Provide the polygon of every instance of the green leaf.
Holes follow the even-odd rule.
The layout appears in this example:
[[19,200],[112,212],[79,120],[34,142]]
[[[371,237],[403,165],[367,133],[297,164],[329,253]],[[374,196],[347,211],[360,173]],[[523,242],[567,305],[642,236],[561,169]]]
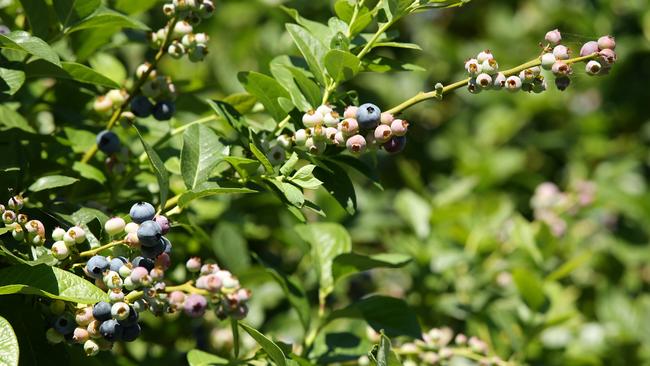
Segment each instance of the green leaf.
[[292,104],[301,111],[306,111],[311,109],[315,109],[307,99],[297,84],[290,69],[291,65],[291,59],[286,55],[282,55],[273,59],[270,64],[270,71],[274,78],[287,90],[291,97]]
[[316,166],[311,164],[309,164],[302,167],[292,176],[287,179],[297,185],[305,189],[316,189],[323,183],[313,175],[313,171]]
[[58,18],[62,25],[66,27],[86,17],[95,11],[101,4],[101,0],[54,0],[53,5]]
[[330,50],[325,56],[324,63],[328,73],[335,81],[340,82],[349,80],[355,76],[359,72],[360,66],[360,61],[358,57],[346,51],[338,50]]
[[0,126],[6,126],[2,130],[17,128],[30,133],[37,133],[24,117],[6,105],[0,103]]
[[571,274],[575,270],[580,267],[584,265],[592,258],[593,255],[594,254],[588,251],[571,259],[564,263],[548,275],[545,279],[547,281],[556,281],[565,277]]
[[233,339],[233,351],[235,359],[239,359],[240,347],[240,341],[238,321],[237,319],[231,317],[230,320],[231,331]]
[[286,28],[297,47],[304,57],[309,67],[309,68],[321,85],[326,85],[326,82],[323,68],[321,63],[327,51],[324,45],[304,28],[295,24],[287,24]]
[[521,247],[529,254],[536,264],[541,265],[543,261],[543,257],[541,252],[536,243],[533,231],[530,223],[524,218],[518,215],[513,219],[514,223],[510,237],[510,241],[517,247]]
[[247,126],[244,118],[239,111],[229,104],[227,102],[221,101],[205,100],[208,104],[220,117],[224,119],[235,129],[241,133],[243,133],[247,130]]
[[126,81],[127,77],[127,71],[123,63],[116,57],[108,53],[101,52],[103,53],[97,53],[88,59],[88,61],[92,69],[97,70],[102,70],[103,75],[111,80],[116,82],[120,85]]
[[294,152],[293,152],[288,160],[282,165],[280,169],[280,173],[285,176],[287,176],[292,172],[294,167],[297,163],[299,159],[298,155]]
[[180,197],[178,203],[179,207],[184,208],[192,201],[199,198],[211,196],[221,194],[254,193],[257,191],[250,189],[242,187],[222,187],[214,183],[206,182],[195,189],[184,193]]
[[121,86],[116,82],[87,66],[73,62],[62,62],[60,68],[48,63],[35,61],[26,65],[25,70],[28,78],[49,77],[62,79],[73,80],[78,82],[91,84],[111,88],[120,88]]
[[19,293],[37,295],[57,299],[85,304],[93,304],[99,301],[108,301],[108,295],[103,291],[90,282],[70,272],[43,264],[32,266],[22,264],[0,269],[0,295]]
[[332,223],[311,223],[308,225],[300,225],[295,228],[300,237],[311,245],[313,259],[315,263],[320,285],[319,296],[320,300],[324,302],[326,296],[332,292],[334,288],[334,279],[332,269],[334,258],[341,254],[351,252],[351,239],[348,233],[344,227],[338,224]]
[[24,71],[0,67],[0,92],[5,93],[9,95],[13,95],[20,89],[24,82],[26,77]]
[[243,236],[239,227],[226,221],[223,221],[216,226],[211,236],[212,242],[212,247],[221,264],[227,262],[229,270],[236,274],[240,274],[250,267],[250,255],[247,242]]
[[21,5],[27,17],[31,31],[34,35],[43,39],[47,39],[54,27],[56,22],[56,20],[51,13],[50,8],[45,0],[20,0]]
[[542,279],[535,273],[525,268],[516,268],[513,272],[513,279],[520,294],[527,306],[533,310],[536,311],[540,311],[547,301],[547,299],[544,292]]
[[238,324],[242,328],[256,341],[275,363],[279,366],[285,366],[287,362],[286,358],[280,347],[258,331],[252,327],[241,322]]
[[0,364],[8,366],[17,366],[19,358],[19,347],[18,340],[11,325],[4,317],[0,316]]
[[335,199],[344,210],[353,216],[356,211],[357,203],[356,195],[353,183],[348,174],[342,167],[335,163],[330,161],[324,161],[324,163],[330,171],[319,167],[314,171],[314,176],[323,182],[323,186]]
[[383,73],[391,71],[427,71],[420,66],[409,63],[396,60],[382,56],[373,56],[373,58],[367,61],[364,57],[363,70],[372,72]]
[[396,211],[403,220],[407,222],[417,236],[422,239],[428,237],[431,231],[431,225],[430,221],[432,210],[429,202],[410,190],[401,190],[396,196],[394,206]]
[[128,0],[117,0],[114,5],[115,9],[125,13],[131,15],[144,12],[150,9],[158,4],[160,0],[140,0],[136,1]]
[[169,176],[164,164],[158,154],[146,143],[139,130],[136,130],[149,160],[153,169],[159,185],[160,201],[160,208],[165,207],[168,195],[169,187]]
[[120,13],[102,6],[85,18],[72,25],[65,33],[68,34],[81,30],[86,29],[108,27],[112,27],[129,28],[147,31],[150,30],[145,24],[132,18]]
[[276,80],[266,75],[255,72],[240,72],[238,76],[239,81],[248,92],[256,97],[264,106],[267,112],[277,121],[281,121],[287,115],[287,111],[280,105],[279,99],[281,98],[290,99],[291,97],[285,88]]
[[0,46],[7,48],[26,52],[36,57],[60,67],[61,63],[59,58],[55,51],[43,40],[28,33],[23,31],[14,31],[4,35],[0,33]]
[[187,361],[190,366],[198,366],[221,365],[228,365],[229,361],[228,360],[212,354],[196,349],[187,352]]
[[401,366],[402,364],[399,359],[396,353],[391,348],[391,342],[389,338],[381,331],[380,337],[380,341],[371,352],[369,356],[372,362],[378,366]]
[[37,192],[49,189],[66,186],[76,183],[78,179],[66,176],[56,175],[52,175],[39,178],[38,180],[31,185],[28,189],[33,192]]
[[181,153],[181,171],[184,182],[188,190],[194,189],[203,183],[207,181],[211,173],[224,156],[224,145],[222,144],[214,131],[208,127],[203,125],[192,125],[183,133],[183,145]]
[[375,331],[379,332],[383,329],[388,336],[392,337],[405,335],[414,338],[420,338],[422,333],[415,313],[403,300],[391,297],[379,295],[373,295],[365,298],[346,307],[332,312],[327,319],[328,322],[341,318],[355,318],[364,319]]
[[251,94],[245,93],[236,93],[228,96],[224,98],[224,102],[228,103],[237,110],[240,114],[244,114],[250,112],[254,107],[257,102],[257,98]]
[[413,43],[393,42],[378,42],[373,45],[373,50],[374,48],[383,47],[396,48],[407,49],[420,50],[421,52],[422,48],[418,45]]
[[311,105],[312,109],[316,109],[321,104],[322,100],[322,92],[318,85],[314,82],[306,75],[306,71],[296,67],[290,66],[285,66],[291,73],[298,87],[308,103]]
[[238,173],[242,178],[247,179],[252,176],[256,174],[260,165],[261,165],[260,161],[241,157],[231,156],[227,156],[223,159],[232,166]]
[[272,164],[270,162],[264,153],[252,143],[251,144],[250,142],[249,147],[254,156],[261,162],[264,167],[266,172],[268,173],[272,173],[274,172]]
[[334,258],[332,269],[333,278],[335,283],[347,276],[360,272],[376,268],[399,268],[408,264],[412,259],[410,256],[402,254],[395,254],[383,253],[370,256],[354,253],[344,253]]
[[338,17],[347,23],[348,23],[348,33],[353,37],[364,29],[372,22],[373,14],[368,8],[364,6],[359,8],[357,16],[354,22],[350,24],[352,20],[354,11],[354,5],[347,0],[338,0],[335,4],[335,11]]
[[106,183],[106,178],[103,172],[91,165],[77,161],[73,165],[73,170],[79,172],[81,176],[87,179],[94,180],[102,184]]
[[328,45],[330,42],[330,40],[336,31],[334,27],[329,26],[316,21],[309,20],[301,16],[298,10],[282,6],[281,5],[281,9],[283,10],[297,22],[300,25],[306,29],[309,33],[323,45]]

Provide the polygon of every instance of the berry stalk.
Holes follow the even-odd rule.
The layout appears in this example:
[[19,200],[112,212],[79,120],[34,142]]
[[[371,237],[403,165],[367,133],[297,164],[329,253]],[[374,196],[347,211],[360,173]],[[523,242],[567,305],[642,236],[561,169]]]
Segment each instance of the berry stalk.
[[[396,115],[418,103],[431,99],[441,98],[442,96],[467,85],[471,78],[467,78],[445,86],[441,89],[427,92],[421,92],[387,111],[387,113]],[[541,58],[537,58],[510,69],[503,71],[505,77],[515,75],[524,70],[541,65]],[[567,65],[587,60],[595,59],[599,56],[597,52],[589,55],[563,60]]]

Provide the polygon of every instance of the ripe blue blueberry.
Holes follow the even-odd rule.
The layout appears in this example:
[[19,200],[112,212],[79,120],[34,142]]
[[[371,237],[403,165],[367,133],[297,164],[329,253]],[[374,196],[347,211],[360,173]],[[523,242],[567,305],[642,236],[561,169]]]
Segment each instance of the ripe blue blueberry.
[[108,260],[104,257],[100,255],[95,255],[89,259],[86,265],[86,273],[90,276],[96,279],[100,279],[103,277],[103,273],[109,268],[109,264]]
[[[137,231],[137,235],[140,243],[142,247],[153,247],[160,246],[162,235],[162,230],[159,224],[152,220],[149,220],[142,223],[141,224]],[[161,249],[164,250],[164,247]]]
[[140,224],[146,221],[152,220],[154,217],[156,212],[154,206],[147,202],[140,202],[133,205],[130,210],[129,214],[133,222]]
[[118,136],[112,131],[104,130],[99,133],[96,137],[96,142],[98,149],[106,154],[112,154],[117,152],[120,150],[121,144]]
[[375,104],[367,103],[360,106],[357,112],[356,119],[361,129],[364,130],[372,129],[379,125],[381,118],[381,111]]
[[154,268],[155,264],[155,262],[151,259],[140,256],[138,256],[132,260],[132,263],[135,268],[139,267],[143,267],[149,271]]
[[143,257],[154,259],[156,258],[165,251],[166,245],[166,244],[162,237],[159,239],[157,239],[157,244],[153,246],[144,246],[144,244],[141,248],[141,253]]
[[101,301],[100,301],[93,306],[92,314],[95,319],[101,321],[105,321],[111,319],[112,315],[111,314],[111,304],[107,302]]
[[405,147],[406,143],[406,137],[404,136],[395,136],[390,140],[383,145],[384,148],[387,152],[392,153],[397,153],[403,151]]
[[152,104],[148,98],[142,95],[138,95],[133,98],[131,102],[131,111],[135,116],[143,118],[148,117],[152,112],[153,108]]
[[158,101],[153,108],[153,115],[156,120],[161,121],[165,121],[171,119],[175,111],[175,106],[174,102],[168,101]]
[[109,261],[109,266],[110,270],[115,272],[119,272],[121,267],[125,264],[127,263],[127,259],[124,257],[115,257],[117,258],[112,258],[110,262]]
[[56,331],[65,336],[72,333],[76,327],[76,323],[74,319],[71,314],[65,313],[56,318],[55,323],[54,321],[53,327]]
[[129,306],[129,313],[127,318],[126,319],[118,320],[118,324],[119,323],[125,327],[127,327],[136,324],[139,318],[139,313],[132,307],[134,306]]
[[103,322],[100,326],[99,332],[105,339],[111,342],[120,340],[122,336],[124,327],[118,323],[115,319],[110,319]]
[[141,328],[139,324],[135,323],[135,324],[123,327],[122,332],[121,339],[126,342],[131,342],[137,339],[137,338],[140,334],[141,330]]

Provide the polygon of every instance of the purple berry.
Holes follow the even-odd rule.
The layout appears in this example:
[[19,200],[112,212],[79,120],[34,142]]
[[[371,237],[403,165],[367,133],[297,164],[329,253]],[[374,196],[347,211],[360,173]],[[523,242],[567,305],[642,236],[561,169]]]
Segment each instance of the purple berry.
[[198,317],[202,316],[205,312],[207,305],[207,301],[205,297],[201,295],[195,294],[189,294],[185,300],[183,305],[184,311],[188,316],[194,317]]
[[131,111],[134,115],[138,117],[145,118],[151,115],[153,108],[152,104],[148,98],[142,95],[138,95],[133,98],[131,102]]
[[159,215],[154,218],[154,221],[160,225],[162,232],[163,236],[167,234],[170,228],[170,224],[168,219],[165,216]]
[[593,54],[599,52],[599,47],[597,42],[595,41],[590,41],[585,43],[582,47],[580,51],[580,56],[585,56]]
[[99,133],[96,138],[96,142],[98,149],[108,155],[116,153],[120,150],[121,144],[118,136],[114,132],[105,130]]
[[170,101],[161,101],[156,103],[156,104],[153,108],[153,115],[156,120],[161,121],[165,121],[171,119],[175,111],[175,104]]
[[406,137],[404,136],[395,136],[390,140],[383,145],[384,149],[391,154],[400,152],[404,150],[406,143]]
[[608,35],[599,38],[597,42],[598,47],[602,50],[607,49],[614,50],[616,46],[616,44],[615,40],[612,36]]

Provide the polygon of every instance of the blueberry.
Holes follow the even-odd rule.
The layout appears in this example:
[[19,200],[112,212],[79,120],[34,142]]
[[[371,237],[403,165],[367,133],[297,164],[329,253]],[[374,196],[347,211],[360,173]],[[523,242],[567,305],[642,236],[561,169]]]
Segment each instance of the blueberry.
[[124,327],[117,322],[115,319],[110,319],[103,322],[100,326],[100,334],[107,340],[111,342],[119,340],[122,338],[123,331]]
[[131,308],[130,308],[128,304],[125,303],[120,301],[113,304],[111,308],[111,314],[114,319],[118,320],[118,321],[127,319],[129,316]]
[[406,141],[406,137],[404,136],[395,136],[390,140],[383,145],[384,148],[387,152],[392,153],[396,153],[400,152],[405,149]]
[[149,271],[153,269],[155,265],[155,262],[151,259],[140,256],[138,256],[132,260],[132,263],[135,268],[139,267],[143,267]]
[[162,234],[164,235],[168,232],[170,228],[170,224],[168,219],[167,218],[167,217],[161,215],[157,215],[154,219],[155,222],[159,224],[162,230]]
[[154,246],[142,246],[141,248],[141,252],[142,256],[155,260],[158,256],[164,252],[166,248],[166,242],[162,239],[164,238],[160,238],[157,242],[159,243]]
[[184,312],[189,316],[194,317],[198,317],[202,316],[205,312],[207,305],[207,301],[205,297],[201,295],[195,294],[191,294],[186,297],[183,307],[184,307]]
[[97,320],[102,321],[106,321],[112,318],[111,311],[111,304],[107,302],[101,301],[100,301],[93,306],[93,311],[92,309],[93,317]]
[[126,326],[122,328],[122,332],[121,339],[126,342],[131,342],[137,339],[137,338],[140,334],[141,330],[141,328],[139,324],[135,323],[135,324],[128,326]]
[[138,95],[133,98],[131,102],[131,111],[135,116],[143,118],[147,117],[152,114],[153,106],[151,102],[150,102],[148,98],[142,95]]
[[374,128],[380,123],[381,115],[381,111],[376,105],[369,103],[361,105],[358,109],[356,117],[359,126],[362,130],[366,130]]
[[109,267],[111,271],[119,272],[120,268],[125,264],[127,263],[127,261],[125,257],[117,257],[112,259],[109,263]]
[[157,102],[153,109],[153,115],[156,120],[161,121],[165,121],[171,119],[175,111],[175,104],[170,101],[161,101]]
[[170,240],[165,237],[162,237],[162,240],[164,243],[165,244],[164,253],[169,254],[171,254],[172,246]]
[[118,136],[113,132],[106,130],[99,132],[96,138],[96,143],[100,151],[104,152],[106,154],[112,154],[117,152],[120,150],[121,144]]
[[133,205],[130,210],[129,214],[133,222],[140,224],[146,221],[153,220],[155,216],[155,210],[154,206],[147,202],[140,202]]
[[[160,245],[162,236],[162,230],[159,224],[154,221],[150,220],[142,223],[141,224],[137,231],[137,235],[140,243],[142,247],[155,247]],[[164,247],[161,249],[164,250]]]
[[129,314],[127,318],[122,320],[118,320],[118,323],[123,326],[126,327],[137,324],[138,318],[139,320],[139,315],[137,311],[132,307],[134,306],[129,306]]
[[95,255],[89,259],[86,265],[86,271],[88,275],[96,279],[100,279],[103,277],[103,273],[109,268],[109,264],[108,260],[104,257],[100,255]]
[[74,319],[71,314],[66,313],[56,318],[53,327],[56,331],[65,336],[72,333],[76,327],[76,323]]

